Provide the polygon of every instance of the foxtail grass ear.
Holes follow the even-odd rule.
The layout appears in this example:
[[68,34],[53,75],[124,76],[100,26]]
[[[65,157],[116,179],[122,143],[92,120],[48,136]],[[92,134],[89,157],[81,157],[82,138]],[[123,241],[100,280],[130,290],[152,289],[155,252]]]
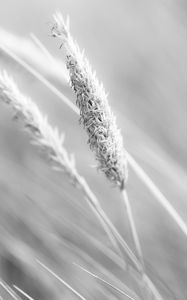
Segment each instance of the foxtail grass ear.
[[52,28],[53,36],[60,38],[66,51],[66,64],[69,71],[71,86],[76,96],[76,103],[80,111],[80,122],[86,130],[88,137],[88,143],[91,150],[95,152],[95,156],[98,163],[98,169],[105,173],[106,177],[115,185],[124,188],[128,175],[127,164],[127,160],[123,144],[123,140],[120,131],[117,127],[116,120],[108,103],[107,96],[102,83],[99,82],[88,61],[84,54],[80,51],[79,47],[72,37],[69,31],[69,26],[64,20],[61,14],[57,13],[54,16],[54,24]]

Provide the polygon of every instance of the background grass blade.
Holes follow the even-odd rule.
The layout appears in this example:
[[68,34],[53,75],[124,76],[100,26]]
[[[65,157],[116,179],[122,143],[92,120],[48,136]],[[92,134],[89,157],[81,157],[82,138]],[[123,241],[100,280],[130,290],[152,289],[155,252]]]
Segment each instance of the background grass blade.
[[80,299],[82,300],[86,300],[86,298],[85,298],[78,292],[65,281],[59,276],[43,263],[39,260],[36,260],[39,265],[54,277],[66,287]]

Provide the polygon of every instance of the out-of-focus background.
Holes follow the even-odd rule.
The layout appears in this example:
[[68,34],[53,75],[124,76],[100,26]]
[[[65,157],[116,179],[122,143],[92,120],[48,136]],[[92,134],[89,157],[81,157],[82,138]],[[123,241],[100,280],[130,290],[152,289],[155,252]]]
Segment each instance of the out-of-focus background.
[[[159,0],[155,1],[139,0],[92,1],[54,0],[27,1],[21,0],[1,0],[0,11],[0,45],[4,44],[39,71],[75,103],[75,97],[68,85],[68,78],[64,63],[64,54],[59,41],[50,37],[52,15],[58,8],[64,16],[69,15],[71,31],[81,48],[85,48],[86,55],[109,94],[109,100],[124,138],[125,147],[136,159],[187,223],[187,157],[186,153],[187,137],[187,5],[185,0]],[[13,122],[11,109],[1,104],[0,110],[0,277],[11,286],[16,285],[23,289],[35,299],[77,299],[74,295],[38,265],[35,260],[37,258],[44,262],[81,292],[88,299],[125,299],[98,282],[73,264],[77,262],[105,278],[113,277],[114,283],[134,287],[130,279],[125,277],[122,270],[106,254],[106,250],[101,245],[113,249],[104,232],[88,207],[80,192],[72,188],[64,174],[53,172],[45,158],[29,142],[29,138],[22,130],[22,124]],[[130,168],[127,188],[145,259],[148,273],[166,298],[186,300],[187,296],[187,239],[167,213],[137,177]],[[133,249],[133,244],[130,236],[128,224],[119,191],[112,187],[100,173],[96,171],[94,156],[89,150],[86,136],[78,122],[78,116],[74,113],[40,82],[12,60],[1,49],[0,54],[0,68],[5,69],[12,75],[21,90],[35,101],[43,112],[48,115],[49,121],[66,134],[65,144],[69,152],[74,153],[78,170],[84,175],[108,215]],[[36,36],[59,62],[53,69],[53,61],[42,52],[37,43]],[[0,286],[0,295],[5,299],[11,299],[7,292]],[[36,56],[39,51],[41,59]]]

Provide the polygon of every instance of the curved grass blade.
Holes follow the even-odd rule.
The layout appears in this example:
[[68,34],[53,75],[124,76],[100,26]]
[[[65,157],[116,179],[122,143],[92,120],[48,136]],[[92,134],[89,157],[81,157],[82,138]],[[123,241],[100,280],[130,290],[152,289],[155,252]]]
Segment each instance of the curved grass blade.
[[44,269],[54,277],[65,286],[74,294],[80,299],[82,300],[86,300],[86,298],[84,297],[72,287],[65,281],[60,277],[53,271],[39,260],[37,259],[36,258],[36,262]]

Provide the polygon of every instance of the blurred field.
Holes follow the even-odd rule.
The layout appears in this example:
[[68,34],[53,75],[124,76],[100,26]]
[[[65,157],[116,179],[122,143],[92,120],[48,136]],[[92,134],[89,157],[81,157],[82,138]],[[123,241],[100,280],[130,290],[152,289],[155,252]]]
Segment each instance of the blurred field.
[[[147,0],[87,1],[83,0],[39,1],[8,0],[1,3],[0,16],[2,29],[24,38],[29,37],[30,32],[34,32],[42,41],[55,57],[64,61],[63,51],[59,49],[60,44],[49,36],[49,23],[53,12],[58,8],[65,16],[69,14],[72,33],[86,53],[90,61],[109,94],[109,101],[115,113],[124,138],[125,146],[150,176],[187,223],[187,157],[186,152],[187,130],[187,31],[186,26],[187,6],[185,1]],[[111,272],[115,277],[112,282],[124,288],[123,284],[134,287],[127,274],[124,275],[121,268],[112,262],[101,245],[111,247],[109,241],[79,192],[73,189],[64,175],[51,170],[46,160],[29,142],[28,136],[22,132],[22,124],[12,122],[12,112],[1,104],[0,112],[0,275],[9,285],[16,284],[36,299],[77,299],[66,288],[36,264],[35,258],[39,258],[70,283],[88,299],[125,299],[80,270],[72,263],[77,262],[95,272],[111,279]],[[128,191],[148,271],[167,299],[178,299],[185,300],[187,296],[187,239],[130,168],[129,174]],[[123,236],[132,246],[127,221],[124,217],[123,205],[117,190],[108,185],[104,177],[96,171],[94,158],[88,147],[85,134],[80,126],[76,115],[36,79],[0,52],[0,66],[12,74],[19,87],[36,102],[43,112],[48,115],[50,122],[66,134],[65,144],[70,152],[74,153],[78,170],[86,177],[91,187],[100,200],[103,207]],[[61,83],[57,78],[45,75],[67,96],[74,102],[74,96],[66,81],[66,73]],[[169,298],[169,293],[158,280],[157,275],[172,289],[173,298]],[[5,299],[9,299],[7,294],[0,286],[0,295]]]

